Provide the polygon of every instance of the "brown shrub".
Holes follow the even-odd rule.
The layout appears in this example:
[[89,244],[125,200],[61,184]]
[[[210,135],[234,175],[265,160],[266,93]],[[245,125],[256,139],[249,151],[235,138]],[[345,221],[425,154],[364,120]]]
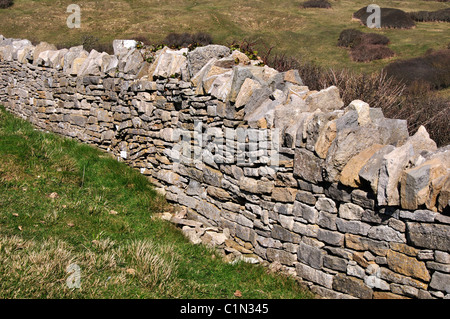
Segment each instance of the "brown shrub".
[[0,0],[0,9],[2,9],[10,7],[14,4],[14,1],[12,0]]
[[194,34],[186,33],[171,33],[167,35],[163,42],[166,45],[172,48],[192,47],[195,46],[203,46],[211,44],[213,41],[211,35],[203,32],[199,32]]
[[[399,9],[389,8],[380,8],[380,15],[381,13],[380,22],[382,28],[403,28],[407,29],[415,27],[415,23],[409,15],[403,11]],[[354,13],[353,16],[356,19],[360,20],[362,24],[367,25],[367,19],[372,13],[367,11],[367,7],[363,7]]]
[[404,60],[396,61],[388,65],[385,69],[385,71],[388,75],[393,77],[410,85],[416,82],[422,82],[427,84],[431,89],[442,89],[450,86],[450,49],[442,49],[444,50],[431,51],[421,57]]
[[336,45],[343,47],[352,47],[359,44],[361,42],[362,34],[364,33],[356,29],[346,29],[342,31],[341,32],[338,39],[338,44]]
[[450,8],[445,8],[447,9],[443,9],[431,12],[429,11],[408,12],[409,15],[414,21],[425,22],[441,21],[442,22],[450,22]]
[[301,4],[301,7],[306,8],[331,8],[331,3],[325,0],[308,0],[310,1],[306,1]]
[[409,134],[414,134],[421,125],[425,126],[432,139],[436,142],[438,146],[445,146],[450,144],[450,126],[447,124],[450,117],[450,99],[439,96],[437,92],[431,91],[427,85],[420,84],[415,84],[408,88],[401,98],[401,101],[398,107],[383,109],[385,116],[392,118],[407,119]]
[[372,44],[361,43],[351,49],[350,55],[352,60],[358,62],[369,62],[375,60],[383,59],[391,57],[395,55],[395,54],[391,49],[384,45]]
[[361,37],[361,43],[375,45],[385,45],[389,44],[390,41],[389,38],[383,35],[375,33],[363,33]]

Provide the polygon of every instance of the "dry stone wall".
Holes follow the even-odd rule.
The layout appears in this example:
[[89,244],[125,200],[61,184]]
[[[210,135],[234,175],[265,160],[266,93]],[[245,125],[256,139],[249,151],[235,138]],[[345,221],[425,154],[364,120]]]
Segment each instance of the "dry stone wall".
[[170,201],[183,207],[184,214],[170,217],[193,242],[205,242],[223,248],[230,260],[236,257],[249,262],[268,262],[302,279],[316,294],[329,298],[450,298],[450,244],[449,187],[450,147],[437,148],[422,126],[414,136],[409,135],[405,121],[385,118],[382,111],[358,100],[344,106],[336,86],[313,92],[304,86],[297,71],[280,72],[249,59],[242,53],[217,45],[197,48],[193,51],[164,49],[149,53],[133,40],[114,40],[115,55],[93,51],[87,52],[81,47],[58,50],[52,45],[44,43],[34,46],[27,40],[0,37],[0,102],[11,112],[29,121],[39,128],[77,139],[108,151],[149,177]]

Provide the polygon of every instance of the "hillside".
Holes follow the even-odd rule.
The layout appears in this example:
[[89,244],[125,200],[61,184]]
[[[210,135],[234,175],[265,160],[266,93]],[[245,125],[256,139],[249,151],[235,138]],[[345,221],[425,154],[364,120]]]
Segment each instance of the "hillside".
[[[45,41],[67,47],[80,43],[82,38],[90,37],[96,39],[101,43],[111,43],[112,39],[122,38],[145,37],[151,42],[158,43],[170,32],[196,32],[201,31],[210,33],[216,43],[225,44],[237,40],[259,41],[261,49],[273,47],[273,52],[299,57],[306,61],[314,61],[323,66],[332,67],[340,67],[345,66],[355,70],[371,71],[379,69],[395,59],[403,59],[421,55],[431,48],[436,49],[446,47],[450,40],[450,24],[443,22],[419,22],[415,28],[407,30],[392,29],[375,31],[388,37],[391,41],[389,47],[397,54],[394,58],[367,63],[350,62],[347,50],[336,46],[340,32],[347,28],[356,28],[367,32],[369,29],[352,19],[352,13],[367,5],[367,1],[331,1],[332,9],[300,8],[300,1],[278,0],[241,1],[235,0],[226,1],[208,0],[175,0],[159,1],[155,0],[109,1],[103,0],[93,1],[81,0],[77,2],[81,8],[81,29],[69,29],[66,25],[66,20],[70,13],[66,13],[66,8],[72,1],[35,0],[16,0],[13,6],[7,9],[0,9],[0,33],[7,37],[27,38],[36,42]],[[382,7],[398,8],[407,11],[436,10],[450,7],[450,3],[418,0],[400,1],[381,0],[376,3]]]

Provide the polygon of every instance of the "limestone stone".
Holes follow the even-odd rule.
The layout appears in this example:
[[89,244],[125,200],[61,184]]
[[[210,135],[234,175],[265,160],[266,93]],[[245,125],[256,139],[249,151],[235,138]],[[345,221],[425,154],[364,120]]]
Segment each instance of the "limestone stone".
[[317,108],[323,111],[323,112],[336,110],[342,108],[344,104],[340,96],[339,89],[335,86],[331,86],[318,92],[314,92],[310,94],[306,97],[306,103],[308,106],[310,112],[314,112]]
[[368,237],[370,238],[387,241],[388,242],[398,242],[405,243],[406,241],[405,235],[399,232],[388,226],[384,225],[378,225],[380,226],[375,226],[371,227],[368,233]]
[[315,207],[318,211],[319,210],[325,211],[331,213],[337,213],[337,210],[335,202],[333,200],[326,198],[321,198],[323,197],[319,198],[318,197],[317,203],[316,201]]
[[324,128],[320,131],[319,136],[316,143],[314,147],[314,149],[316,153],[320,158],[325,159],[327,155],[328,150],[330,147],[333,141],[336,137],[337,128],[336,125],[336,120],[335,120],[327,122],[324,126]]
[[351,102],[347,108],[349,110],[354,110],[357,112],[358,116],[358,124],[361,126],[371,123],[370,110],[369,104],[363,101],[359,100],[355,100]]
[[359,206],[352,203],[345,203],[340,205],[339,210],[339,217],[350,220],[361,220],[362,216],[363,216],[364,210]]
[[126,55],[131,50],[135,49],[137,45],[137,41],[135,40],[113,40],[113,45],[114,55],[118,56],[120,58]]
[[396,148],[392,145],[388,145],[375,152],[358,173],[360,181],[365,182],[369,184],[373,192],[376,194],[378,187],[379,172],[384,162],[383,163],[384,156],[391,152]]
[[322,250],[316,247],[311,246],[301,242],[299,245],[297,253],[297,257],[299,261],[313,268],[317,269],[321,269],[323,265],[323,260],[326,253]]
[[291,188],[277,187],[273,189],[272,194],[272,200],[279,202],[289,202],[293,203],[295,199],[297,191],[298,190]]
[[373,294],[373,290],[366,286],[362,280],[350,276],[342,275],[344,274],[339,274],[333,277],[333,282],[333,286],[332,284],[333,289],[342,292],[347,293],[353,296],[357,297],[361,299],[372,299]]
[[273,248],[267,248],[267,259],[272,262],[277,261],[284,265],[293,266],[296,259],[294,254],[288,252],[284,250],[275,249]]
[[408,164],[414,153],[414,148],[409,142],[384,156],[382,165],[379,174],[377,192],[377,199],[378,205],[383,205],[396,206],[400,205],[400,195],[398,189],[398,184],[402,173]]
[[428,249],[437,249],[446,252],[450,252],[450,225],[434,224],[427,223],[407,222],[406,225],[407,227],[406,232],[408,241],[411,245],[420,247]]
[[294,203],[293,209],[292,211],[295,216],[304,218],[304,219],[310,223],[314,224],[317,222],[318,216],[318,212],[315,208],[300,202],[296,201]]
[[360,234],[364,236],[366,236],[368,233],[370,229],[370,225],[367,224],[360,221],[353,220],[349,221],[340,218],[336,218],[336,225],[338,230],[343,233]]
[[358,235],[352,234],[345,234],[345,246],[351,249],[354,249],[360,251],[364,251],[368,250],[377,255],[382,256],[386,256],[389,246],[387,242],[375,240]]
[[295,266],[297,275],[305,280],[318,284],[327,288],[331,289],[333,285],[333,276],[322,271],[301,263],[296,263]]
[[450,293],[450,274],[445,274],[438,271],[434,272],[430,283],[430,287],[437,290],[444,291],[448,294]]
[[230,54],[230,50],[228,47],[220,45],[209,45],[202,47],[198,47],[192,51],[187,54],[188,64],[188,70],[191,78],[192,77],[197,74],[203,67],[207,63],[213,58],[218,59],[229,56]]
[[361,182],[360,183],[359,173],[373,155],[382,148],[384,147],[379,144],[375,144],[362,151],[358,154],[350,159],[343,169],[340,175],[340,182],[345,185],[356,188],[360,186]]
[[323,160],[316,156],[311,152],[305,149],[301,148],[295,148],[294,165],[294,175],[301,178],[306,181],[316,184],[322,181],[322,170]]
[[35,48],[33,55],[33,64],[36,65],[38,64],[38,60],[41,53],[45,51],[56,51],[57,49],[55,45],[47,43],[48,42],[40,42]]
[[71,74],[72,69],[74,60],[77,58],[87,58],[88,56],[88,52],[83,49],[83,46],[78,46],[74,47],[71,47],[68,51],[64,56],[64,62],[63,71],[66,73]]
[[425,263],[417,260],[416,258],[408,256],[392,250],[387,251],[387,259],[388,267],[392,270],[396,272],[407,276],[412,277],[428,282],[430,279],[430,275],[426,267]]

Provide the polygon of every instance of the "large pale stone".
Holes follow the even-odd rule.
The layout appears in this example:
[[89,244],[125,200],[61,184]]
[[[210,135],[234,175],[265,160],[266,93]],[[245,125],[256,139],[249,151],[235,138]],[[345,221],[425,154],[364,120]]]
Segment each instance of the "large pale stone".
[[297,274],[300,278],[318,284],[327,288],[331,289],[333,285],[333,276],[322,271],[301,263],[298,263],[295,265]]
[[379,206],[387,205],[398,206],[400,203],[400,195],[398,190],[398,186],[401,175],[411,159],[414,155],[414,151],[413,146],[409,143],[397,148],[391,152],[384,156],[383,162],[379,174],[377,190],[377,200]]
[[149,68],[149,72],[152,72],[151,76],[154,78],[167,78],[183,74],[183,70],[187,68],[187,59],[186,57],[187,49],[176,50],[172,50],[166,47],[159,53],[159,54],[155,61],[153,62],[152,67]]
[[[444,177],[447,173],[447,169],[442,162],[437,159],[433,159],[425,162],[418,166],[404,171],[401,180],[401,204],[402,208],[413,210],[426,203],[429,209],[433,209],[436,203],[436,199],[439,192],[443,185],[443,179],[437,180],[441,177]],[[431,186],[431,181],[435,181],[433,189]]]
[[306,103],[308,106],[310,112],[314,112],[317,108],[323,111],[323,112],[336,110],[342,108],[344,104],[340,96],[339,90],[336,86],[331,86],[318,92],[316,92],[311,94],[306,97]]
[[328,150],[336,136],[337,129],[336,126],[336,121],[334,120],[326,123],[323,129],[320,131],[319,136],[316,143],[314,147],[314,149],[316,153],[320,158],[325,159],[327,155]]
[[230,54],[230,50],[228,47],[220,45],[210,45],[206,46],[197,48],[187,54],[188,63],[188,67],[189,73],[191,77],[195,76],[203,67],[206,64],[213,58],[218,59],[229,56]]
[[39,57],[40,54],[45,51],[56,51],[57,49],[55,45],[47,43],[48,42],[40,42],[35,48],[33,55],[33,64],[37,65]]
[[360,183],[359,172],[366,164],[373,155],[383,147],[382,145],[378,144],[374,144],[350,159],[343,169],[340,176],[340,182],[345,185],[356,188],[360,186],[361,182]]
[[396,148],[392,145],[387,145],[382,148],[373,154],[373,155],[361,169],[358,173],[360,182],[363,181],[369,184],[373,192],[376,193],[378,188],[379,171],[383,164],[384,156],[393,151]]
[[131,50],[135,49],[137,44],[137,40],[115,40],[113,41],[113,45],[114,55],[115,55],[120,58],[126,55]]
[[358,116],[358,124],[361,126],[371,123],[370,110],[369,104],[360,100],[355,100],[351,102],[347,108],[349,110],[354,110],[357,112]]
[[407,140],[412,144],[415,154],[419,154],[422,150],[430,151],[436,151],[437,149],[436,143],[429,137],[429,135],[424,126],[420,126],[417,132]]

